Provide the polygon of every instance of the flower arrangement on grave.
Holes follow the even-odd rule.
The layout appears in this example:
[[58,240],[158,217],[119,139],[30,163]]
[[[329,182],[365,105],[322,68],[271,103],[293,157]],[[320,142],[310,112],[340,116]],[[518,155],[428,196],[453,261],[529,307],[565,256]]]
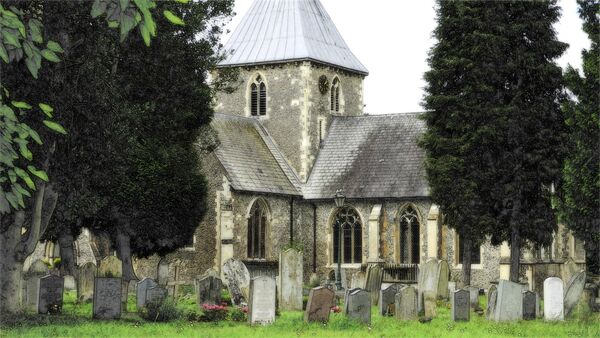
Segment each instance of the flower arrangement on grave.
[[331,312],[335,313],[339,313],[341,312],[341,308],[337,305],[335,305],[331,307]]
[[206,304],[202,304],[202,310],[203,314],[200,318],[201,321],[210,322],[220,321],[226,319],[228,315],[228,308],[226,304],[208,304],[204,303]]

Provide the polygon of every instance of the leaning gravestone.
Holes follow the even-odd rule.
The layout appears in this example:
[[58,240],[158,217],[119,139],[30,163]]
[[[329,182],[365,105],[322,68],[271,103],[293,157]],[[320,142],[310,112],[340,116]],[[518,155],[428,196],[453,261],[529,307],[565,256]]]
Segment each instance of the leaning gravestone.
[[395,296],[398,292],[401,286],[402,285],[396,284],[392,284],[387,287],[381,290],[378,302],[379,313],[384,316],[388,315],[393,317],[395,310],[394,312],[395,302]]
[[564,292],[564,315],[568,316],[577,304],[581,298],[584,288],[586,280],[586,273],[583,271],[572,276],[568,283]]
[[247,302],[249,297],[249,293],[250,275],[245,265],[239,260],[230,257],[223,265],[223,273],[224,279],[223,281],[227,287],[230,293],[233,304],[238,305],[243,302]]
[[276,284],[275,279],[267,276],[260,276],[252,279],[250,283],[250,291],[248,315],[248,319],[251,324],[259,323],[264,324],[275,322],[276,302]]
[[501,321],[513,321],[522,319],[522,294],[523,288],[521,284],[515,283],[505,280],[500,280],[497,289],[497,296],[496,305],[494,311],[494,320],[498,322]]
[[350,288],[354,289],[355,288],[365,288],[365,278],[366,280],[365,272],[359,271],[352,275],[351,283]]
[[118,278],[122,277],[122,263],[120,259],[115,256],[108,256],[101,260],[98,269],[97,277],[101,277]]
[[39,279],[37,309],[39,314],[58,313],[62,310],[63,300],[64,278],[53,275],[48,275]]
[[37,311],[38,294],[39,280],[40,278],[49,274],[49,268],[43,261],[38,259],[32,263],[27,271],[23,276],[25,289],[24,296],[24,301],[27,307],[32,310]]
[[416,289],[412,286],[403,286],[398,292],[395,296],[395,318],[401,320],[412,320],[416,319],[418,315],[417,308],[417,293]]
[[561,279],[556,277],[550,277],[545,280],[543,285],[544,303],[544,316],[545,320],[551,321],[564,320],[564,310],[563,287],[563,283]]
[[470,292],[466,290],[463,289],[455,291],[451,294],[451,319],[454,321],[469,321],[470,317]]
[[378,305],[379,291],[381,290],[381,286],[383,278],[383,267],[379,264],[370,264],[367,268],[365,290],[369,291],[371,298],[372,305]]
[[334,304],[335,296],[334,290],[321,286],[310,290],[308,301],[305,312],[304,317],[304,322],[326,322],[328,321],[331,308]]
[[479,310],[480,309],[479,302],[479,288],[477,287],[472,286],[468,286],[467,289],[469,291],[470,297],[470,304],[471,308],[475,310]]
[[359,321],[363,323],[370,324],[371,320],[371,296],[369,291],[363,290],[357,290],[348,295],[348,301],[347,314],[348,318]]
[[536,319],[536,308],[537,302],[536,298],[536,293],[531,291],[527,290],[522,292],[522,311],[524,320],[532,320]]
[[106,277],[96,277],[94,283],[93,306],[93,318],[98,319],[118,319],[121,315],[121,307],[122,279],[120,278]]
[[486,312],[486,318],[489,319],[493,319],[494,317],[494,312],[496,304],[497,298],[497,288],[495,285],[491,285],[488,291],[487,305]]
[[221,303],[221,291],[223,287],[223,284],[220,278],[210,275],[205,275],[198,279],[196,281],[197,301],[197,305],[201,307],[204,304],[210,304],[212,305]]
[[303,304],[302,298],[303,280],[303,252],[293,249],[288,249],[280,252],[279,267],[279,287],[278,291],[279,295],[279,306],[281,310],[296,311],[301,311]]
[[151,278],[147,277],[146,277],[136,284],[136,305],[138,310],[139,310],[145,306],[146,306],[147,297],[147,293],[148,289],[154,287],[158,285],[158,283]]
[[91,262],[87,262],[79,268],[77,282],[77,298],[79,302],[83,302],[91,300],[93,295],[94,283],[94,278],[96,277],[96,273],[97,269],[95,264]]
[[449,266],[447,260],[440,260],[438,266],[438,278],[437,295],[438,299],[442,299],[447,300],[449,297]]

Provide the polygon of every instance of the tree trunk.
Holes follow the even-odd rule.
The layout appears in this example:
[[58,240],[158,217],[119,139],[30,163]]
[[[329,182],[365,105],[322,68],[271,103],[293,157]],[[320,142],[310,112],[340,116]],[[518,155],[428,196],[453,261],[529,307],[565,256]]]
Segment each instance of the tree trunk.
[[459,240],[463,240],[462,267],[464,286],[470,286],[471,278],[471,273],[472,251],[472,240],[467,236],[465,236]]
[[519,283],[520,261],[520,253],[521,239],[519,230],[517,225],[513,225],[511,229],[510,257],[510,278],[509,276],[510,281],[515,283]]
[[15,221],[7,228],[5,232],[0,233],[0,314],[9,313],[15,313],[18,311],[20,302],[19,297],[21,293],[20,284],[23,266],[23,262],[18,261],[15,253],[15,249],[21,241],[21,224]]
[[131,251],[130,238],[124,231],[118,230],[117,235],[117,256],[121,259],[122,263],[122,307],[126,313],[127,311],[127,301],[129,285],[130,281],[134,280],[138,280],[133,268]]
[[59,247],[60,245],[61,267],[61,275],[70,275],[77,279],[77,272],[74,251],[74,239],[72,233],[61,233],[58,239]]

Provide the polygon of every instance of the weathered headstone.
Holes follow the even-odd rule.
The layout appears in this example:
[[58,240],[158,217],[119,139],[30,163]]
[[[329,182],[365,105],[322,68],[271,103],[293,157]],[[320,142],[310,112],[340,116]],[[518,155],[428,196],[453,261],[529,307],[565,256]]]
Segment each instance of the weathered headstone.
[[23,284],[24,288],[22,296],[24,302],[27,308],[32,310],[37,311],[37,298],[38,294],[39,278],[40,278],[49,274],[49,268],[42,260],[38,259],[33,262],[30,266],[28,270],[23,275]]
[[581,269],[575,262],[572,258],[567,258],[563,264],[561,266],[561,272],[562,280],[566,282],[570,281],[571,278],[577,274],[582,271]]
[[61,311],[63,303],[64,278],[54,275],[48,275],[39,279],[37,309],[39,314],[58,313]]
[[448,287],[449,281],[449,266],[447,260],[440,260],[438,264],[438,278],[437,295],[438,299],[443,299],[447,300],[449,297],[449,291]]
[[250,292],[248,318],[249,322],[253,324],[256,323],[267,324],[275,321],[276,303],[276,283],[273,278],[266,276],[260,276],[252,279],[250,283]]
[[98,269],[97,277],[101,277],[118,278],[122,277],[122,261],[115,256],[108,256],[101,260]]
[[97,269],[95,264],[91,262],[87,262],[79,268],[77,283],[77,298],[79,302],[83,302],[91,300],[93,296],[94,284],[94,278],[96,277],[96,273]]
[[310,290],[308,301],[305,312],[304,317],[305,322],[327,322],[329,318],[330,310],[334,303],[335,297],[335,293],[331,290],[325,287],[321,286]]
[[279,267],[279,286],[278,290],[279,298],[279,306],[281,310],[301,311],[303,304],[302,299],[303,277],[303,252],[293,249],[288,249],[280,252]]
[[348,295],[353,292],[359,290],[361,290],[361,288],[354,288],[352,289],[346,289],[344,292],[344,303],[343,312],[346,313],[347,313],[348,303]]
[[70,291],[76,290],[76,284],[74,276],[70,275],[65,275],[64,277],[63,275],[64,281],[64,289]]
[[480,309],[479,302],[479,287],[469,286],[466,288],[469,292],[470,296],[470,304],[471,308],[475,310],[479,310]]
[[511,282],[506,280],[500,280],[497,289],[497,294],[496,305],[494,311],[494,320],[498,322],[501,321],[513,321],[522,319],[522,294],[523,288],[520,284]]
[[497,296],[497,288],[495,285],[491,285],[488,291],[487,305],[486,312],[486,318],[489,319],[493,319],[494,317],[494,311],[496,306]]
[[233,304],[238,306],[242,302],[247,302],[249,297],[249,293],[250,275],[248,270],[244,264],[239,260],[230,257],[223,265],[223,273],[224,279],[223,281],[227,287],[230,293]]
[[148,288],[146,292],[146,304],[151,303],[162,303],[168,296],[168,291],[166,288],[162,287],[159,285],[155,285],[155,286]]
[[424,311],[425,317],[431,318],[435,318],[437,315],[437,292],[435,291],[430,291],[428,290],[423,293],[424,305]]
[[401,320],[413,320],[418,317],[417,306],[417,293],[416,289],[412,286],[403,286],[398,292],[395,296],[395,318]]
[[561,279],[556,277],[550,277],[545,280],[543,285],[544,303],[544,318],[549,321],[564,320],[564,301],[563,297],[564,293],[563,288],[563,283]]
[[535,293],[527,290],[522,292],[522,311],[524,320],[532,320],[536,319],[536,298],[537,298]]
[[223,284],[220,278],[210,275],[205,275],[199,279],[195,281],[197,296],[197,303],[200,307],[204,304],[221,304],[221,291],[223,287]]
[[428,261],[421,265],[419,269],[418,284],[418,308],[419,312],[424,310],[423,296],[425,291],[431,291],[436,293],[436,299],[439,280],[439,275],[438,277],[439,269],[439,261],[435,258],[430,258]]
[[381,290],[378,302],[379,313],[384,316],[388,315],[393,317],[395,310],[394,312],[395,304],[395,296],[399,291],[401,285],[397,284],[392,284]]
[[451,319],[454,321],[470,321],[470,292],[466,290],[462,289],[455,291],[451,294]]
[[365,272],[359,271],[352,275],[351,283],[350,288],[354,289],[355,288],[365,288],[365,281],[366,277]]
[[121,315],[121,307],[122,279],[120,278],[106,277],[96,277],[94,283],[93,306],[93,318],[100,319],[118,319]]
[[455,291],[456,291],[456,282],[448,282],[448,293],[449,295]]
[[148,289],[154,287],[158,285],[158,283],[151,278],[147,277],[146,277],[136,284],[136,305],[138,310],[142,308],[146,305],[147,299],[147,293]]
[[370,324],[371,320],[371,300],[372,298],[369,291],[364,290],[356,290],[348,295],[348,301],[347,314],[348,318],[359,321],[363,323]]
[[165,259],[161,259],[159,262],[157,269],[157,280],[158,284],[162,286],[166,286],[168,284],[169,278],[169,264]]
[[378,305],[379,291],[381,290],[381,286],[383,278],[383,266],[379,264],[370,264],[367,268],[365,290],[370,292],[371,299],[372,305]]
[[586,280],[586,272],[582,271],[572,276],[568,283],[564,292],[564,315],[568,316],[577,304],[581,298],[584,288]]

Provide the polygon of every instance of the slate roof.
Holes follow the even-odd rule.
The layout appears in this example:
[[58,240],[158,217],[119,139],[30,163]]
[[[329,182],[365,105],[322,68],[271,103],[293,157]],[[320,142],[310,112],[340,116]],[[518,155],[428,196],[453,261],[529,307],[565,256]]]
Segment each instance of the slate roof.
[[350,50],[319,0],[256,0],[245,15],[224,46],[225,50],[231,51],[230,55],[218,66],[230,66],[286,62],[290,61],[309,60],[338,67],[361,74],[367,75],[368,71]]
[[353,117],[335,117],[315,163],[308,181],[303,190],[304,199],[331,199],[338,188],[342,189],[347,198],[388,198],[427,197],[429,193],[424,167],[425,152],[416,144],[418,139],[426,129],[425,123],[418,118],[419,113],[403,114],[376,115]]
[[266,131],[256,119],[224,114],[215,114],[211,124],[218,134],[220,143],[215,152],[218,159],[224,168],[234,190],[301,196],[300,184],[296,175]]

